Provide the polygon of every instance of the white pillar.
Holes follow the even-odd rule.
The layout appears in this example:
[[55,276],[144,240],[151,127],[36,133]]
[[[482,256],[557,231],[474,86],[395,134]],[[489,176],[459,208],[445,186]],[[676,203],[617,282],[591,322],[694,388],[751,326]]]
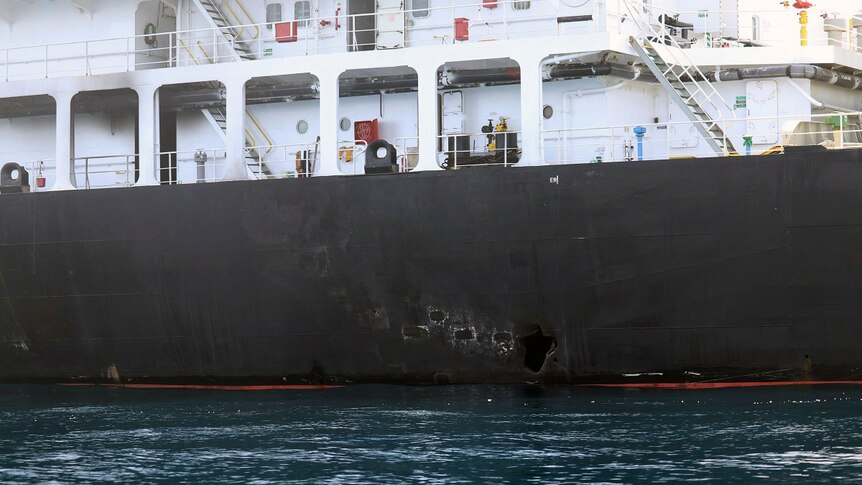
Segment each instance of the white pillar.
[[245,127],[245,80],[236,80],[225,83],[226,91],[226,113],[227,117],[226,140],[226,151],[227,155],[225,171],[222,180],[247,180],[248,176],[246,164]]
[[159,106],[156,100],[157,86],[144,86],[136,89],[139,96],[138,104],[139,156],[139,174],[136,186],[158,185],[159,179],[156,174],[158,169],[156,148],[157,134],[157,123]]
[[442,170],[437,162],[438,128],[437,124],[438,116],[437,65],[428,64],[416,68],[418,79],[418,141],[419,149],[417,166],[413,170],[417,171]]
[[75,93],[64,92],[52,94],[56,104],[56,156],[56,178],[52,190],[72,190],[76,189],[74,173],[74,167],[72,161],[72,141],[73,133],[72,129],[73,123],[72,100]]
[[320,141],[318,159],[314,174],[316,176],[340,175],[337,156],[338,150],[338,108],[339,100],[338,71],[325,71],[316,73],[319,83],[320,114],[319,118],[320,128]]
[[541,148],[542,143],[541,139],[542,121],[542,87],[541,58],[536,56],[525,56],[517,60],[520,66],[521,80],[520,96],[521,100],[521,138],[522,148],[520,160],[518,166],[544,165],[543,154]]

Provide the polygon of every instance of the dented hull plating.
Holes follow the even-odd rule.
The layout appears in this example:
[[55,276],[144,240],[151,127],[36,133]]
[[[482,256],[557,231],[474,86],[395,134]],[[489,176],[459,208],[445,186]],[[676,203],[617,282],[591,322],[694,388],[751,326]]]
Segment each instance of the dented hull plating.
[[862,315],[862,153],[850,150],[778,156],[500,169],[478,168],[448,172],[260,181],[0,196],[0,379],[8,381],[259,382],[597,382],[861,378],[862,356],[859,326]]

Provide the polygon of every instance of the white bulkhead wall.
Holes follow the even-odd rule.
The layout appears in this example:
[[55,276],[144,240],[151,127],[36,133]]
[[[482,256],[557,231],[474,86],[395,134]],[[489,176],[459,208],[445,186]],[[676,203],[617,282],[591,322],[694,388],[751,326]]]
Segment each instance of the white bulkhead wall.
[[55,157],[55,116],[35,116],[10,119],[0,119],[0,164],[10,161],[16,161],[21,162],[40,159],[49,161]]
[[[39,0],[31,2],[7,1],[2,2],[2,16],[4,20],[0,20],[0,44],[3,48],[49,44],[132,36],[137,33],[135,26],[135,11],[140,0],[114,0],[97,2],[98,8],[88,11],[80,8],[72,2]],[[82,2],[83,6],[89,2]]]

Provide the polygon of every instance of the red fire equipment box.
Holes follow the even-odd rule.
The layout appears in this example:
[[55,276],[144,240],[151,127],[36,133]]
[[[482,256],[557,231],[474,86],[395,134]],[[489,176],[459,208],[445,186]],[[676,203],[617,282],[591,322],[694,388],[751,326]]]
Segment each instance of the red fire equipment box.
[[298,22],[296,21],[288,21],[288,22],[275,23],[275,40],[278,42],[297,42]]
[[465,18],[454,18],[455,26],[455,40],[460,41],[465,41],[469,39],[469,19]]
[[378,120],[374,118],[373,120],[361,121],[356,121],[354,124],[354,140],[362,140],[369,143],[379,139]]
[[483,0],[483,7],[486,8],[492,9],[497,7],[497,0]]

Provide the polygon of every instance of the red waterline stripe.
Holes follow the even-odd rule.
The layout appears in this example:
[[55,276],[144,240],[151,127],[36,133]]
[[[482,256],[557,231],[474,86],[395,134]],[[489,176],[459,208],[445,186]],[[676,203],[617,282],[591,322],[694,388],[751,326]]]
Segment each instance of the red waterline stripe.
[[174,389],[197,390],[216,390],[239,391],[257,391],[280,390],[312,390],[342,388],[346,386],[334,385],[191,385],[169,384],[108,384],[86,383],[60,383],[59,386],[78,387],[105,387],[135,389]]
[[830,385],[862,385],[862,381],[850,380],[852,381],[782,381],[754,382],[705,382],[683,383],[630,383],[608,384],[587,384],[579,385],[579,387],[631,388],[648,389],[710,389],[733,388],[766,387],[793,386]]

